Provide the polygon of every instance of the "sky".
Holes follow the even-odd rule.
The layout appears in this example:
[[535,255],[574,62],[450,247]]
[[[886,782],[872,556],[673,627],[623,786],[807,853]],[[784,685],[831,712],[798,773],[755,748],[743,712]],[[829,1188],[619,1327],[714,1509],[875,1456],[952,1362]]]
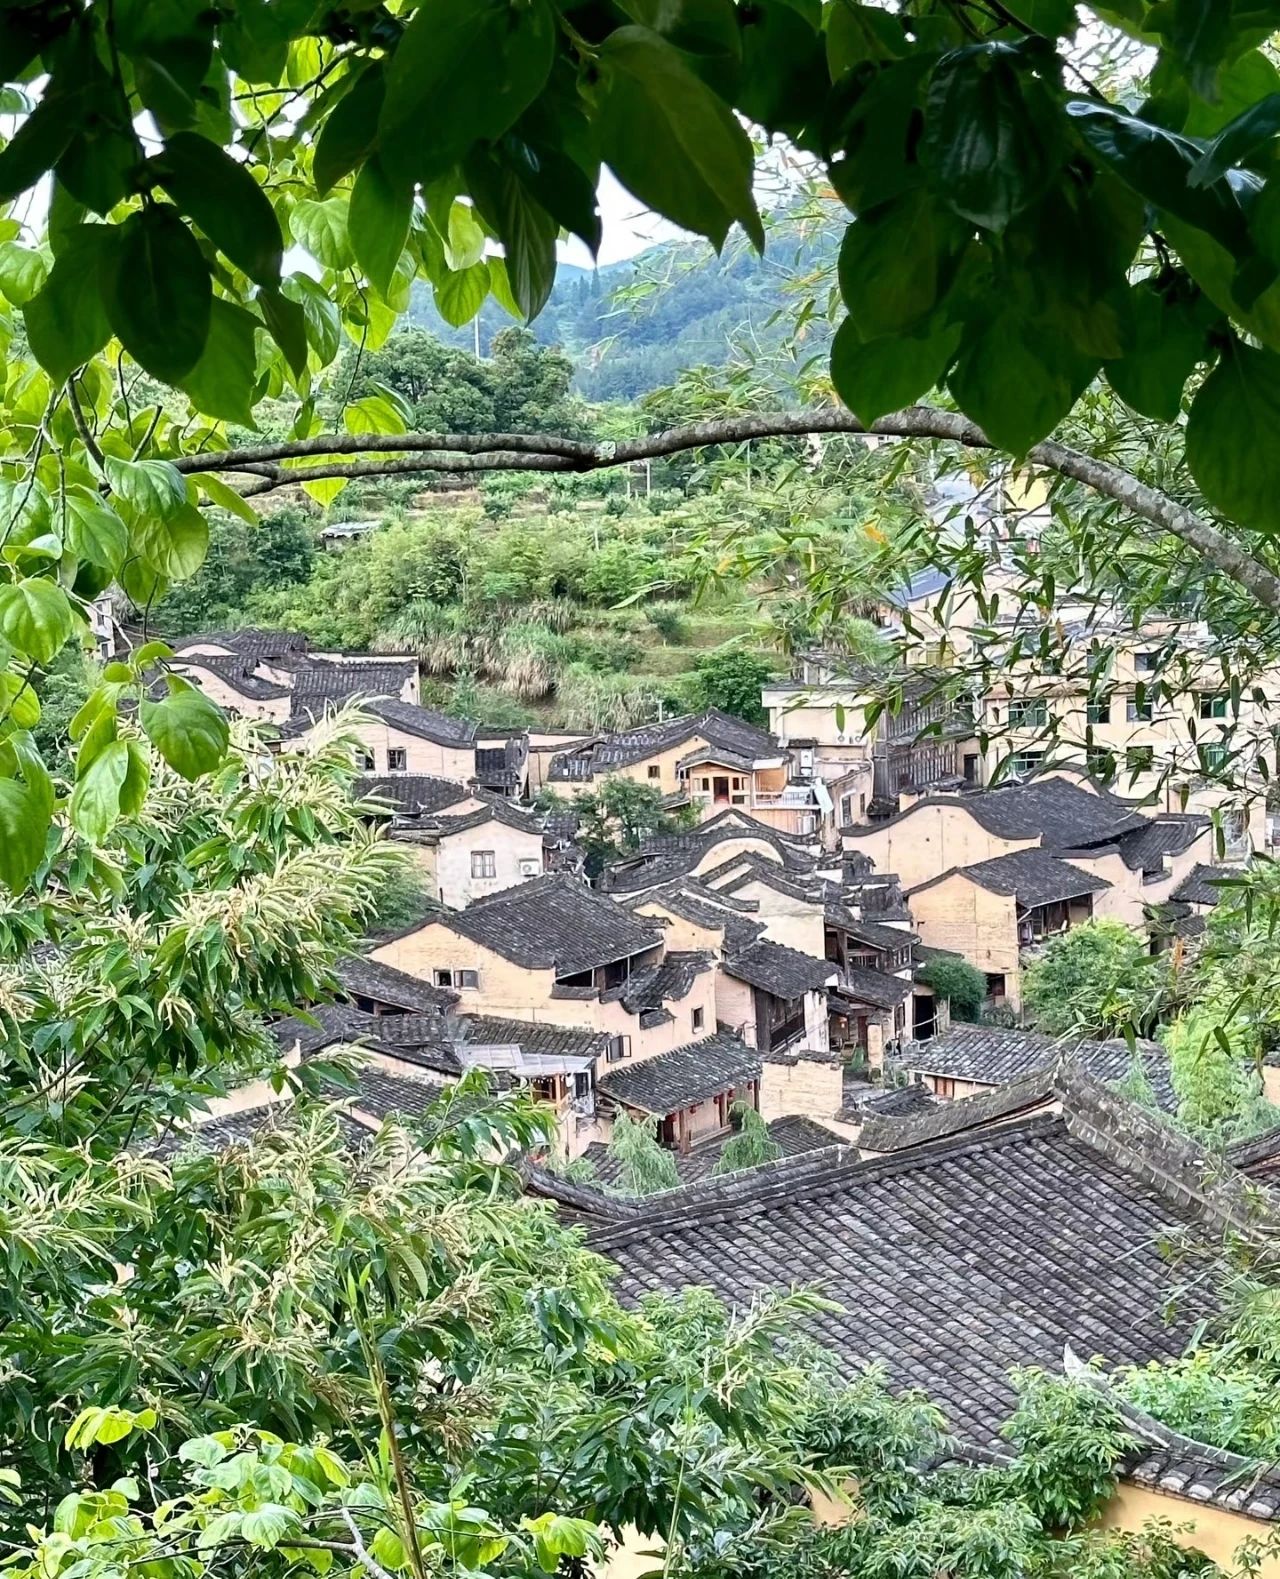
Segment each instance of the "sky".
[[[600,266],[627,260],[652,245],[684,235],[678,228],[649,211],[617,182],[606,167],[602,172],[597,194],[603,226],[603,241],[596,261]],[[578,238],[570,238],[557,249],[560,261],[590,269],[593,261],[588,248]]]

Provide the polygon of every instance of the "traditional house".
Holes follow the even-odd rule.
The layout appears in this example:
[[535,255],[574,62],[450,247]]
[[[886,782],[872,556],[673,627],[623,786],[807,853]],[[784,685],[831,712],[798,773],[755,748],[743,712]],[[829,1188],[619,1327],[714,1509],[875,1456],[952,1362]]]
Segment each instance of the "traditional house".
[[[1173,1304],[1174,1277],[1162,1247],[1171,1236],[1212,1263],[1225,1229],[1258,1244],[1267,1228],[1242,1181],[1222,1176],[1196,1148],[1076,1070],[1057,1074],[1052,1099],[998,1125],[863,1161],[848,1149],[819,1151],[725,1178],[708,1178],[641,1205],[579,1191],[575,1218],[592,1225],[587,1242],[618,1266],[623,1301],[694,1285],[710,1288],[733,1309],[746,1309],[763,1288],[819,1287],[834,1305],[813,1319],[813,1334],[852,1376],[869,1364],[883,1365],[893,1388],[919,1388],[942,1407],[959,1454],[1001,1458],[1010,1451],[998,1428],[1015,1406],[1012,1374],[1029,1366],[1060,1373],[1073,1351],[1118,1367],[1177,1357],[1217,1302],[1212,1278],[1180,1279]],[[1130,1413],[1138,1443],[1123,1467],[1124,1483],[1107,1519],[1130,1529],[1162,1511],[1187,1545],[1205,1546],[1228,1563],[1245,1539],[1264,1537],[1280,1509],[1280,1477],[1253,1478],[1243,1460],[1225,1464],[1215,1450],[1181,1440]]]
[[433,814],[397,819],[389,836],[410,849],[426,877],[434,896],[451,909],[460,909],[475,900],[543,874],[545,838],[541,819],[534,812],[479,790],[466,799]]
[[[811,836],[784,833],[745,811],[730,808],[693,829],[648,840],[637,853],[622,856],[609,864],[599,881],[602,890],[614,893],[635,892],[682,877],[698,876],[712,869],[723,869],[733,858],[755,856],[788,872],[810,873],[817,869],[819,845]],[[832,860],[832,870],[838,869],[838,862]]]
[[[609,1069],[597,1080],[600,1094],[632,1107],[609,1079],[615,1065],[665,1060],[645,1086],[650,1099],[663,1088],[671,1093],[663,1132],[685,1143],[720,1130],[734,1099],[757,1100],[760,1056],[731,1033],[717,1032],[715,962],[709,953],[667,949],[659,928],[571,877],[555,873],[473,902],[461,911],[441,911],[372,949],[373,957],[459,994],[459,1012],[588,1029],[606,1037],[604,1060]],[[710,1087],[695,1100],[689,1099],[691,1061],[699,1064]],[[729,1079],[729,1055],[737,1059]],[[740,1072],[753,1069],[750,1082]]]
[[736,807],[785,832],[813,834],[832,806],[824,788],[800,772],[791,752],[781,749],[772,735],[736,717],[713,709],[578,743],[552,758],[544,782],[562,795],[575,797],[596,788],[607,777],[619,776],[654,787],[671,804],[693,804],[704,818],[712,818],[728,807]]
[[1095,916],[1095,896],[1110,886],[1106,880],[1039,850],[1025,850],[968,866],[953,868],[909,891],[908,897],[920,936],[926,945],[960,954],[986,977],[988,1002],[1018,1012],[1021,1007],[1021,971],[1024,952]]
[[1077,1037],[1056,1038],[1025,1029],[958,1023],[926,1043],[908,1044],[893,1062],[896,1071],[921,1084],[940,1100],[962,1099],[1044,1073],[1066,1056],[1098,1081],[1116,1085],[1136,1077],[1135,1064],[1159,1109],[1172,1114],[1177,1107],[1168,1054],[1158,1042],[1142,1040],[1132,1050],[1122,1038],[1100,1041]]

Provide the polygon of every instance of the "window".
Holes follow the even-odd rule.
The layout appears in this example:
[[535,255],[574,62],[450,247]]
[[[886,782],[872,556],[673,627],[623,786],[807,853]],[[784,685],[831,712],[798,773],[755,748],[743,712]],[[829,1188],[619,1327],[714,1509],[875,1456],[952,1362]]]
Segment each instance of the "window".
[[656,780],[661,778],[661,765],[656,764],[649,764],[647,768],[647,775],[650,780]]
[[1046,725],[1048,721],[1047,703],[1042,699],[1010,701],[1009,707],[1008,722],[1011,727],[1040,727]]
[[933,1094],[940,1099],[945,1100],[954,1099],[956,1091],[955,1081],[949,1078],[933,1077]]
[[1010,754],[1008,771],[1010,775],[1019,778],[1025,778],[1038,771],[1045,759],[1045,751],[1021,751]]
[[1132,774],[1152,771],[1154,764],[1154,746],[1131,746],[1126,749],[1125,756],[1125,763],[1126,771]]
[[1143,651],[1135,654],[1135,670],[1139,673],[1154,673],[1157,668],[1157,653],[1153,651]]
[[375,760],[374,753],[370,750],[358,747],[355,754],[357,766],[364,772],[375,772]]
[[447,988],[478,989],[478,974],[477,970],[461,969],[437,969],[433,971],[434,986]]
[[695,1032],[703,1029],[705,1016],[705,1010],[701,1007],[694,1007],[691,1013],[691,1020],[692,1028]]
[[1204,720],[1225,719],[1227,715],[1228,699],[1225,695],[1209,693],[1201,693],[1199,697],[1199,717]]
[[1136,695],[1129,698],[1126,705],[1126,717],[1128,722],[1143,721],[1151,721],[1153,714],[1153,704],[1150,696],[1143,696],[1140,700]]
[[1226,767],[1229,757],[1228,747],[1224,744],[1207,744],[1201,747],[1201,757],[1205,771],[1210,772],[1220,771]]
[[407,770],[407,752],[405,748],[390,747],[387,753],[388,772],[402,772]]
[[986,988],[988,1000],[997,1003],[1003,1001],[1006,995],[1005,977],[1003,973],[986,973]]
[[979,756],[975,753],[965,753],[963,760],[963,777],[965,782],[969,784],[977,784],[978,777]]
[[610,1037],[606,1051],[606,1061],[610,1063],[622,1060],[630,1056],[631,1044],[630,1034],[618,1034]]
[[1108,781],[1115,776],[1115,760],[1112,752],[1105,747],[1088,747],[1086,753],[1086,763],[1088,774],[1101,781]]
[[471,853],[471,876],[476,879],[491,878],[496,877],[496,852],[486,850],[476,850]]
[[1112,699],[1109,694],[1087,703],[1087,722],[1091,725],[1111,723],[1111,715]]

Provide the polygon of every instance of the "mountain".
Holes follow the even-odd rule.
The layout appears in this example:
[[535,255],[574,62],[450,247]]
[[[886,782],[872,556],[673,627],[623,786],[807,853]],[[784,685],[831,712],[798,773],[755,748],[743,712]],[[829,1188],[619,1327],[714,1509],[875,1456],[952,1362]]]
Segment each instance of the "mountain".
[[[729,358],[734,342],[748,340],[757,350],[778,347],[787,332],[787,308],[795,306],[785,282],[834,261],[841,226],[817,231],[786,218],[772,226],[764,259],[736,234],[718,257],[703,240],[669,242],[645,250],[633,259],[593,270],[562,264],[546,307],[530,327],[541,342],[560,345],[576,362],[575,389],[590,400],[631,399],[672,382],[681,371],[699,365],[719,366]],[[410,311],[411,319],[447,343],[469,349],[476,344],[476,325],[453,329],[437,313],[428,287],[418,284]],[[478,334],[482,353],[495,333],[512,321],[491,299],[481,312]],[[827,337],[815,334],[807,344],[814,352],[823,349]]]

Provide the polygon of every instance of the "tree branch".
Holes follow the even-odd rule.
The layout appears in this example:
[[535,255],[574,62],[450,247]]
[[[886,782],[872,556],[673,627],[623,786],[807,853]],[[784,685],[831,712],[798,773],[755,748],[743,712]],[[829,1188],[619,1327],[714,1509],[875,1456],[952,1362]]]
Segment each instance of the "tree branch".
[[[468,474],[503,471],[587,473],[703,448],[766,438],[823,434],[859,434],[949,441],[980,450],[994,448],[983,432],[961,414],[916,405],[886,416],[867,427],[845,409],[827,408],[717,418],[619,442],[579,440],[553,435],[491,433],[477,434],[320,435],[304,440],[275,442],[178,457],[172,463],[182,473],[237,471],[252,480],[244,492],[250,497],[307,481],[436,473]],[[1261,605],[1280,613],[1280,577],[1193,510],[1113,464],[1050,440],[1033,447],[1025,458],[1029,464],[1059,473],[1124,506],[1128,511],[1185,542],[1217,570],[1243,586]],[[365,457],[346,461],[327,459],[345,455]],[[314,465],[282,464],[315,458]]]

